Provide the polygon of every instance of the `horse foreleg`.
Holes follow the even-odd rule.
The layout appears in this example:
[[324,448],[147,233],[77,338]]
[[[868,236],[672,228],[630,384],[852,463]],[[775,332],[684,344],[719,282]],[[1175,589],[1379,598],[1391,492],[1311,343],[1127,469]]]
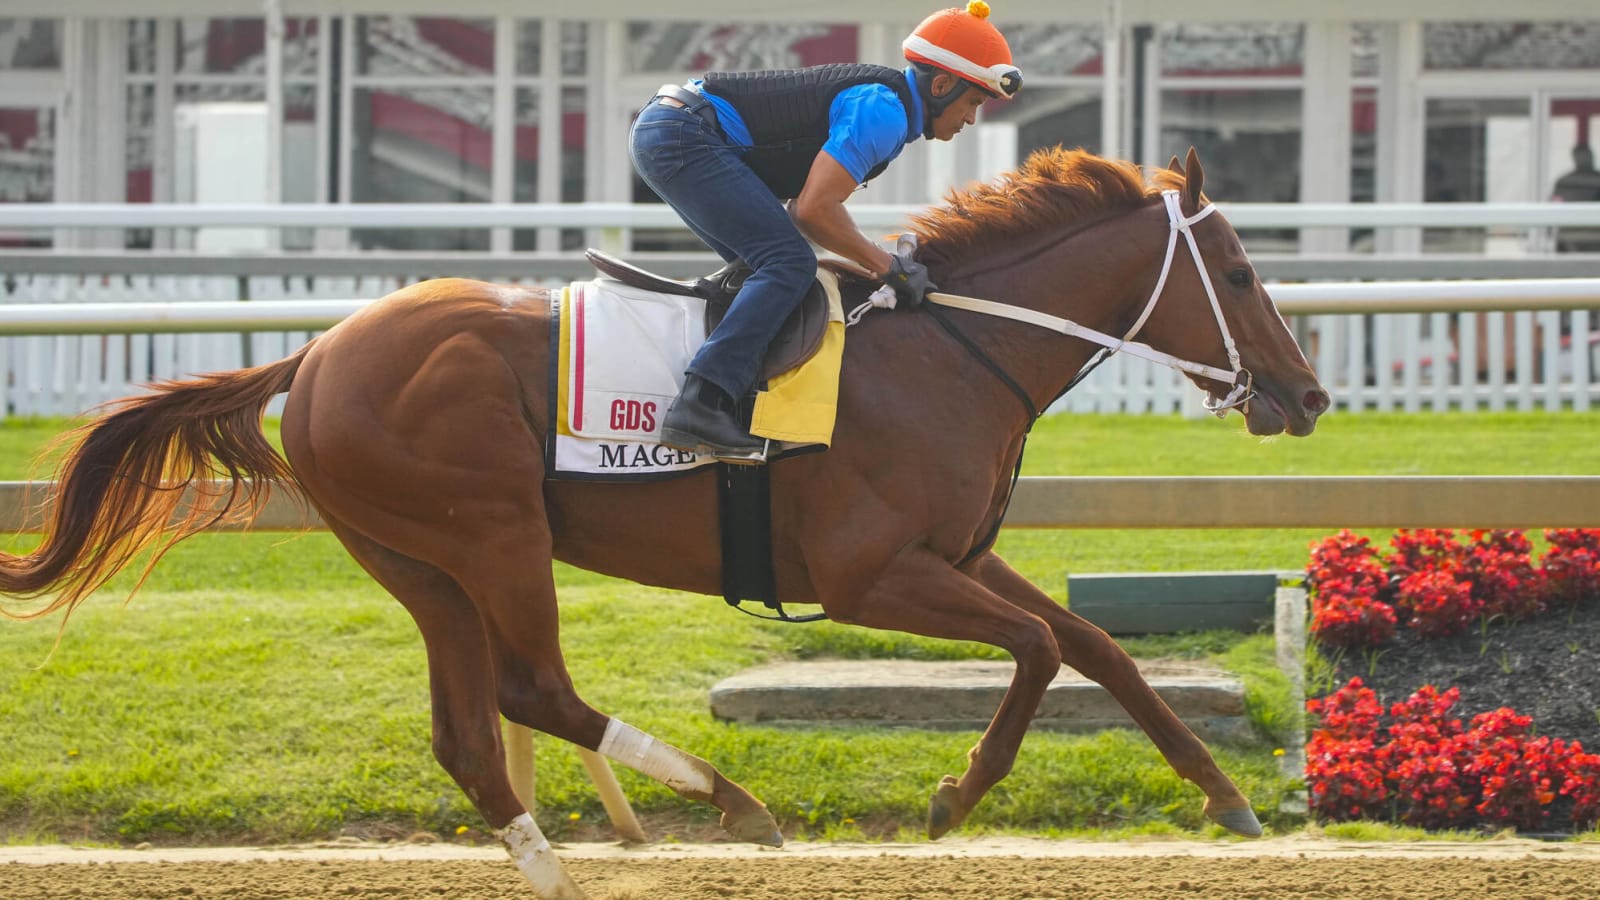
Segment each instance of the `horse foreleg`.
[[982,642],[1007,650],[1018,664],[1012,682],[984,735],[968,754],[969,766],[961,777],[944,776],[930,801],[928,832],[935,839],[962,823],[984,794],[1010,771],[1029,724],[1061,662],[1057,642],[1044,620],[1005,601],[925,548],[908,548],[892,560],[869,589],[852,601],[823,601],[826,612],[836,621],[939,638]]
[[991,552],[970,565],[974,578],[1019,607],[1040,617],[1050,625],[1059,646],[1062,661],[1106,689],[1148,736],[1176,772],[1202,789],[1207,798],[1204,810],[1208,818],[1238,835],[1258,838],[1263,832],[1247,798],[1218,766],[1204,743],[1187,727],[1148,684],[1132,659],[1106,632],[1064,608]]

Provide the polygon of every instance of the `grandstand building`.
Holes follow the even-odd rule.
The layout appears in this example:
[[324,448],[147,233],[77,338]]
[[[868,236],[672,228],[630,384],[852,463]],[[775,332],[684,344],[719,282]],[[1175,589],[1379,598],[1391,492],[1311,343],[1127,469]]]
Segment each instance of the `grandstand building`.
[[[658,85],[713,70],[788,67],[842,61],[899,62],[899,41],[932,6],[928,0],[801,4],[716,0],[678,6],[627,0],[564,4],[494,0],[8,0],[0,14],[0,202],[623,202],[653,200],[633,177],[624,148],[630,117]],[[1060,143],[1156,164],[1195,145],[1206,163],[1208,193],[1229,201],[1519,201],[1548,199],[1578,145],[1600,143],[1600,16],[1591,0],[1531,0],[1509,5],[1468,0],[1272,4],[1251,0],[1200,4],[1155,0],[994,0],[994,18],[1007,35],[1027,80],[1019,100],[989,105],[974,136],[913,148],[857,202],[926,203],[949,186],[1009,169],[1034,148]],[[498,229],[289,233],[283,246],[496,251],[572,248],[586,239],[577,231]],[[175,238],[148,229],[89,234],[0,234],[5,244],[159,247]],[[1427,232],[1427,248],[1482,250],[1494,237],[1481,230]],[[1289,245],[1341,250],[1372,238],[1343,232],[1282,235]],[[674,233],[634,230],[635,249],[671,248],[684,239]]]

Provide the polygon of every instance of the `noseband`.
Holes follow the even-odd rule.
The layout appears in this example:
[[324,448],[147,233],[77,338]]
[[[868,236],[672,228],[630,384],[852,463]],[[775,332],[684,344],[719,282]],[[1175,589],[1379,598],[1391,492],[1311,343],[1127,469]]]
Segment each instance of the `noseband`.
[[1202,206],[1194,216],[1184,218],[1177,190],[1165,190],[1162,194],[1169,218],[1169,235],[1160,276],[1141,315],[1116,346],[1107,345],[1112,353],[1131,346],[1127,343],[1142,327],[1153,311],[1163,291],[1173,263],[1178,235],[1182,234],[1189,249],[1214,314],[1232,372],[1179,360],[1141,344],[1131,345],[1151,350],[1154,355],[1145,358],[1233,385],[1228,395],[1215,402],[1208,393],[1204,402],[1205,408],[1220,418],[1231,408],[1240,408],[1242,413],[1248,413],[1248,403],[1254,395],[1252,374],[1244,368],[1192,230],[1192,226],[1216,211],[1215,205]]
[[[1161,193],[1169,217],[1169,234],[1161,272],[1150,297],[1135,323],[1119,338],[1066,319],[1030,309],[982,299],[931,291],[925,299],[935,304],[1023,322],[1095,343],[1107,348],[1067,386],[1075,385],[1087,371],[1110,355],[1120,352],[1232,386],[1230,392],[1218,401],[1207,395],[1204,408],[1221,418],[1234,407],[1247,415],[1250,401],[1255,395],[1252,374],[1243,367],[1191,227],[1214,212],[1216,206],[1203,206],[1194,216],[1184,217],[1177,190],[1165,190]],[[1180,232],[1185,239],[1207,294],[1232,371],[1182,359],[1132,340],[1152,314],[1170,275]],[[850,313],[852,325],[870,306],[892,307],[895,299],[892,289],[885,287],[874,293],[867,303]],[[1034,409],[1031,399],[1020,395],[1029,411]],[[1015,392],[1021,390],[1009,378],[1005,378]]]

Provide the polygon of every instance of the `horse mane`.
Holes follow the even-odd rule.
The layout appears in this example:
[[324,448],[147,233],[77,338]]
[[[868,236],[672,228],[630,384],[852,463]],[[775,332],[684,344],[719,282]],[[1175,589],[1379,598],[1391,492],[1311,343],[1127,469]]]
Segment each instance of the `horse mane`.
[[913,216],[912,231],[918,236],[921,260],[933,265],[1020,238],[1031,238],[1043,230],[1056,230],[1065,225],[1139,206],[1165,189],[1182,188],[1183,174],[1167,169],[1154,170],[1147,179],[1143,169],[1132,163],[1104,158],[1080,149],[1065,149],[1059,146],[1034,151],[1019,168],[991,181],[948,192],[944,204]]

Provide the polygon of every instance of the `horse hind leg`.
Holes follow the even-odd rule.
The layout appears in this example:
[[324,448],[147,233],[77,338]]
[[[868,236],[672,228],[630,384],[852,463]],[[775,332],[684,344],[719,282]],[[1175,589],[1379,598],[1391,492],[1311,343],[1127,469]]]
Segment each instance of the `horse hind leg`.
[[[579,700],[562,661],[552,563],[552,534],[544,499],[541,437],[527,427],[521,386],[497,349],[465,334],[441,344],[404,386],[378,382],[360,367],[311,369],[317,392],[302,384],[285,409],[284,446],[299,477],[328,519],[358,524],[366,542],[344,530],[353,552],[405,603],[410,595],[444,591],[450,602],[441,604],[423,598],[408,603],[424,630],[450,636],[452,658],[437,661],[443,671],[470,671],[474,719],[470,728],[479,743],[445,768],[484,765],[491,745],[499,753],[497,710],[511,720],[595,751],[605,739],[611,720]],[[734,835],[767,843],[777,841],[775,823],[756,799],[702,762],[711,775],[709,799],[696,781],[689,796],[716,804]],[[486,795],[471,795],[476,778],[459,779],[491,825],[502,829],[523,818],[500,765],[493,765]],[[657,774],[665,745],[653,741],[643,754],[635,750],[618,761]],[[372,436],[401,437],[385,428],[406,422],[403,440],[379,441]],[[426,591],[410,585],[418,577],[428,582]],[[416,565],[429,565],[426,577],[416,575]]]
[[[579,698],[566,669],[560,648],[554,586],[547,559],[537,566],[535,602],[512,603],[503,586],[516,585],[525,602],[528,578],[526,545],[520,557],[508,548],[489,553],[468,569],[475,573],[477,595],[486,599],[491,623],[489,639],[497,672],[499,710],[509,720],[582,746],[658,781],[687,799],[710,803],[722,812],[721,825],[732,837],[768,846],[782,846],[783,837],[768,809],[744,788],[729,779],[708,762],[656,738],[627,723],[595,711]],[[492,572],[510,560],[518,560],[513,571]]]
[[[501,682],[501,712],[510,720],[567,740],[656,780],[686,799],[709,803],[721,811],[720,826],[734,838],[766,846],[781,847],[785,839],[766,806],[741,786],[731,780],[706,761],[614,717],[602,717],[604,731],[597,743],[577,737],[568,724],[549,714],[554,705],[545,701],[552,691],[528,687],[538,682],[538,675],[526,678],[516,675]],[[514,662],[507,661],[507,671],[518,669]]]
[[735,838],[766,846],[781,847],[784,839],[767,807],[742,787],[728,779],[706,761],[658,740],[619,719],[611,718],[597,751],[664,784],[682,796],[710,803],[722,812],[721,827]]
[[515,794],[506,771],[495,699],[495,679],[483,625],[469,598],[447,573],[428,563],[397,553],[324,514],[325,521],[355,559],[409,611],[423,636],[427,652],[432,703],[434,755],[491,826],[539,897],[545,900],[583,900],[587,895],[571,880],[530,814]]

